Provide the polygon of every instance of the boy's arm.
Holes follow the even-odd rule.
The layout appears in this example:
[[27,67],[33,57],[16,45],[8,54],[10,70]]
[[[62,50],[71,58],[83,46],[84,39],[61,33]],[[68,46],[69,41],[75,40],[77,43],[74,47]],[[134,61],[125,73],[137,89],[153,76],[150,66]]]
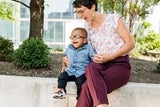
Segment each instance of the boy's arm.
[[66,56],[63,56],[62,59],[62,67],[61,72],[64,72],[66,67],[67,67],[66,62],[65,64],[65,60],[64,62]]
[[93,58],[95,54],[95,50],[93,48],[89,43],[88,45],[89,49],[88,47],[89,51],[89,56],[91,59],[92,62],[93,60]]
[[67,52],[69,48],[69,45],[68,47],[65,51],[62,58],[62,67],[61,72],[64,72],[66,68],[69,64],[69,60],[67,56]]

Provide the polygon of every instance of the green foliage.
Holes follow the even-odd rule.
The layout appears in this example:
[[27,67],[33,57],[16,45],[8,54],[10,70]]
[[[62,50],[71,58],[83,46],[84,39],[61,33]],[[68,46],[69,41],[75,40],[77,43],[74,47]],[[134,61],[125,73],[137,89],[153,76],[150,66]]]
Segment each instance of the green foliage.
[[148,15],[149,14],[152,12],[152,7],[156,5],[160,2],[160,0],[98,0],[99,3],[102,7],[104,11],[108,13],[111,12],[116,13],[114,12],[120,13],[123,17],[127,19],[128,17],[129,25],[129,31],[131,32],[133,31],[133,27],[136,21],[140,20],[144,20]]
[[137,56],[137,58],[141,55],[137,49],[136,48],[134,49],[130,52],[130,56],[132,56],[136,58]]
[[150,23],[147,21],[143,21],[142,23],[142,27],[144,27],[144,29],[147,29],[151,27],[151,23]]
[[122,4],[122,0],[116,0],[118,1],[114,0],[98,0],[99,3],[102,7],[105,12],[116,12],[114,11],[119,12],[120,12],[121,8],[121,5],[119,5],[120,1]]
[[129,15],[132,15],[133,14],[137,16],[137,15],[143,19],[149,14],[153,11],[151,11],[151,7],[153,7],[153,6],[158,4],[160,1],[158,0],[98,0],[98,2],[105,12],[116,12],[120,13],[125,17]]
[[142,54],[147,54],[147,51],[150,50],[160,50],[160,34],[156,34],[154,31],[150,31],[147,35],[146,37],[138,37],[137,40],[138,43],[140,48],[139,47],[139,52]]
[[14,50],[13,47],[13,42],[10,40],[6,39],[1,36],[0,37],[0,61],[11,61],[12,59],[12,54]]
[[147,51],[150,50],[160,50],[160,41],[159,43],[160,39],[160,34],[158,34],[153,31],[149,29],[151,25],[149,22],[145,21],[139,26],[140,27],[136,30],[138,31],[134,34],[134,38],[136,42],[136,47],[132,53],[133,53],[134,56],[136,54],[137,56],[139,52],[139,55],[147,55]]
[[148,50],[160,50],[160,34],[155,33],[154,31],[150,31],[146,36],[141,37],[137,37],[137,47],[136,47],[139,53],[145,55],[146,55]]
[[16,50],[15,51],[13,55],[14,60],[15,64],[21,66],[23,68],[40,68],[49,66],[50,60],[49,54],[50,54],[48,46],[43,42],[44,41],[38,38],[29,38],[31,39],[26,39],[20,47]]
[[15,9],[16,10],[14,5],[8,2],[2,0],[1,2],[0,0],[0,19],[11,20],[11,21],[15,20],[13,13]]

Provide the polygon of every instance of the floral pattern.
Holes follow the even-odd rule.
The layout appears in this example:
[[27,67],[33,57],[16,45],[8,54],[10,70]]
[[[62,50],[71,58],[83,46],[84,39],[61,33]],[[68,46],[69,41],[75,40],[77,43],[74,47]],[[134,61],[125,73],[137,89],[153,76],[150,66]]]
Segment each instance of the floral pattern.
[[121,16],[118,14],[107,14],[106,17],[105,21],[103,23],[100,27],[96,28],[91,28],[89,23],[87,26],[88,27],[89,39],[89,44],[90,42],[92,46],[96,52],[97,53],[106,53],[110,54],[115,52],[116,51],[124,45],[124,41],[123,40],[119,35],[117,32],[118,22],[118,21]]

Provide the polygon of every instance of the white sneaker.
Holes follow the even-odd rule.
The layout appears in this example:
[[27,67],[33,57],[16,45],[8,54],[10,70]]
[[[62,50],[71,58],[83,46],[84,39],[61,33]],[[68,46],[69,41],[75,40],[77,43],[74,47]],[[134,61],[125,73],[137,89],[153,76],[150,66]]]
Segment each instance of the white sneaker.
[[53,97],[55,99],[64,99],[65,98],[65,94],[64,90],[60,90],[62,91],[54,92]]

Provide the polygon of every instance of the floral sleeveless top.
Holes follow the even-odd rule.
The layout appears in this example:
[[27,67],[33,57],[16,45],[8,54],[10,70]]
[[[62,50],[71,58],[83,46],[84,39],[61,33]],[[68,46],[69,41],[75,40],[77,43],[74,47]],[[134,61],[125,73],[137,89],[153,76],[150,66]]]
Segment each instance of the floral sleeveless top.
[[118,21],[121,16],[118,14],[107,14],[106,17],[105,21],[103,23],[100,27],[96,28],[91,28],[89,23],[87,26],[88,30],[88,41],[92,46],[96,53],[105,53],[109,54],[113,53],[118,50],[124,45],[124,41],[123,40],[119,35],[117,32],[118,25]]

